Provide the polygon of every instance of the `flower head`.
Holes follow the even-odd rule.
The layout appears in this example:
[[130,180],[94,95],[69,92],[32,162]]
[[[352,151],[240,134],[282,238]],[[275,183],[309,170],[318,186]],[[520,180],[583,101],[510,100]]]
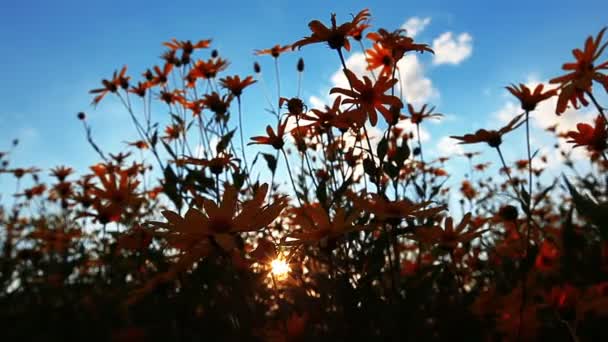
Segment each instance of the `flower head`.
[[254,144],[263,144],[270,145],[274,148],[278,150],[282,149],[284,145],[284,139],[285,131],[287,120],[283,120],[285,121],[279,122],[276,134],[269,124],[266,129],[267,136],[256,136],[251,138],[252,142],[249,143],[249,145]]
[[473,134],[467,134],[463,136],[451,136],[452,139],[460,140],[460,144],[471,144],[476,143],[485,142],[489,145],[494,148],[499,147],[502,142],[502,136],[507,133],[519,127],[525,121],[520,121],[524,114],[520,114],[513,119],[508,124],[497,131],[495,130],[489,130],[481,129],[477,131]]
[[506,89],[514,96],[519,99],[521,104],[521,108],[526,111],[533,111],[539,103],[557,94],[557,90],[555,89],[549,90],[543,93],[544,84],[537,85],[533,92],[524,84],[520,84],[519,86],[515,85],[507,86]]
[[366,50],[366,54],[367,70],[373,70],[381,67],[382,69],[379,75],[383,76],[390,77],[393,71],[393,68],[396,67],[395,61],[390,50],[385,48],[379,43],[375,43],[371,49]]
[[252,76],[248,76],[242,80],[240,78],[237,74],[235,77],[230,76],[220,79],[220,84],[225,88],[229,90],[234,96],[238,97],[242,94],[242,90],[253,83],[257,82]]
[[376,32],[367,33],[367,37],[376,43],[380,43],[384,48],[389,50],[395,61],[399,60],[404,56],[406,52],[415,51],[422,53],[425,51],[433,53],[435,52],[426,44],[420,44],[414,43],[414,40],[410,37],[405,36],[405,30],[401,29],[390,32],[384,29],[380,29]]
[[344,23],[338,26],[336,23],[336,14],[331,14],[331,27],[329,28],[319,21],[315,20],[311,21],[308,25],[313,35],[304,38],[292,44],[292,49],[301,48],[302,46],[315,43],[326,42],[330,48],[338,50],[343,47],[348,51],[350,51],[350,44],[347,37],[350,36],[354,33],[356,33],[356,29],[359,24],[369,17],[369,11],[366,9],[358,13],[351,22]]
[[410,119],[412,123],[416,124],[420,124],[424,119],[429,118],[439,118],[444,116],[440,113],[434,113],[434,106],[427,109],[427,104],[425,104],[421,107],[419,111],[416,111],[412,105],[408,103],[408,110],[411,116]]
[[579,100],[585,107],[588,103],[583,94],[591,91],[592,81],[596,81],[602,85],[608,93],[608,76],[600,71],[608,69],[608,61],[598,64],[594,64],[601,55],[608,44],[608,42],[601,44],[601,41],[607,28],[603,28],[598,34],[594,40],[590,35],[586,40],[584,50],[576,49],[572,50],[573,55],[577,61],[563,64],[562,69],[570,72],[567,74],[550,80],[550,83],[555,83],[560,84],[559,89],[561,90],[557,102],[556,114],[562,114],[566,109],[569,101],[577,109]]
[[282,46],[278,44],[268,49],[258,50],[254,51],[255,55],[261,55],[270,54],[273,58],[277,58],[279,57],[281,53],[288,51],[291,49],[291,45],[286,45]]
[[606,149],[607,145],[608,133],[604,119],[599,115],[595,120],[595,127],[585,123],[577,124],[577,131],[569,131],[566,136],[570,138],[569,143],[575,143],[574,147],[585,146],[590,151],[600,152]]
[[403,104],[399,98],[395,96],[385,94],[397,81],[397,79],[389,79],[384,76],[379,77],[374,84],[367,76],[363,76],[363,81],[357,78],[355,74],[349,70],[345,70],[346,75],[352,87],[352,90],[341,88],[332,88],[329,94],[339,93],[349,97],[341,102],[347,104],[351,103],[357,105],[357,108],[351,110],[347,113],[357,118],[365,118],[369,117],[371,125],[375,126],[377,122],[377,110],[381,113],[390,124],[394,121],[394,115],[386,105],[402,108]]

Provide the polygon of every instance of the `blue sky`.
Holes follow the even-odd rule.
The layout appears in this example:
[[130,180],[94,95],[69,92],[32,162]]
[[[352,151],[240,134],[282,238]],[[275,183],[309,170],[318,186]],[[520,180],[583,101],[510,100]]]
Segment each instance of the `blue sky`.
[[[158,56],[164,51],[160,43],[173,38],[194,40],[212,37],[213,47],[232,62],[228,74],[250,75],[253,61],[261,61],[267,85],[273,86],[272,59],[253,56],[252,50],[291,43],[309,34],[307,23],[314,18],[327,23],[331,12],[337,12],[339,22],[350,19],[349,15],[367,7],[371,10],[373,27],[397,28],[413,17],[431,20],[415,40],[431,44],[443,34],[451,32],[453,40],[465,33],[470,36],[470,55],[455,64],[436,65],[430,55],[418,56],[421,78],[430,80],[435,93],[429,100],[438,105],[437,110],[450,115],[441,125],[430,124],[428,146],[431,151],[441,138],[453,134],[462,134],[483,127],[499,127],[501,114],[506,115],[509,100],[503,87],[512,82],[545,81],[561,73],[561,64],[571,60],[570,49],[583,46],[584,39],[607,25],[608,1],[427,1],[423,2],[389,1],[237,1],[210,2],[202,1],[41,1],[0,1],[0,25],[2,80],[0,84],[0,124],[3,134],[0,140],[0,150],[6,150],[14,137],[22,142],[12,158],[12,166],[36,166],[47,168],[62,164],[73,166],[81,171],[99,160],[85,140],[81,124],[75,117],[77,112],[86,111],[96,139],[103,150],[115,153],[124,147],[122,141],[136,138],[128,117],[115,101],[105,101],[94,110],[88,90],[99,86],[99,81],[126,63],[131,74],[136,77],[147,68],[160,62]],[[308,103],[311,95],[319,97],[332,86],[331,76],[338,70],[339,62],[335,54],[323,45],[315,45],[281,57],[282,82],[285,96],[294,96],[295,62],[301,55],[307,65],[303,86],[303,97]],[[247,136],[258,135],[272,119],[263,110],[262,91],[258,87],[245,94],[245,132]],[[548,143],[538,137],[538,144]]]

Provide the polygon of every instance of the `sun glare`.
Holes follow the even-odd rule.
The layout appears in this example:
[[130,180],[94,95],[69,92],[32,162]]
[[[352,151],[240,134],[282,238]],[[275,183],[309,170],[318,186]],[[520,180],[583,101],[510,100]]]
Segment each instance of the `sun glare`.
[[287,276],[287,275],[290,270],[290,268],[288,264],[285,260],[281,259],[276,259],[271,262],[271,271],[274,276],[278,278],[282,278]]

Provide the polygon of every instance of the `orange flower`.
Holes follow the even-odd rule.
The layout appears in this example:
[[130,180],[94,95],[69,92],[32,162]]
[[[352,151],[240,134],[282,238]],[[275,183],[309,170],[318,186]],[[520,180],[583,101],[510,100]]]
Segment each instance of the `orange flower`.
[[545,85],[541,84],[537,85],[533,93],[525,84],[520,84],[519,87],[515,85],[507,86],[506,89],[514,96],[519,99],[521,104],[521,108],[526,111],[533,111],[539,103],[557,94],[557,89],[553,89],[546,92],[542,93],[544,86]]
[[58,179],[61,182],[65,180],[69,175],[73,173],[73,169],[69,167],[63,166],[59,166],[52,169],[51,170],[51,175]]
[[463,136],[451,136],[451,138],[461,141],[460,144],[471,144],[476,143],[485,142],[489,145],[494,148],[499,147],[502,142],[502,136],[507,133],[519,127],[525,121],[520,121],[524,114],[520,114],[513,119],[508,124],[497,131],[495,130],[489,130],[481,129],[477,131],[473,134],[467,134]]
[[255,55],[259,55],[270,54],[273,58],[278,58],[280,54],[291,49],[291,45],[288,45],[282,46],[278,44],[269,49],[257,50],[254,51]]
[[347,214],[343,208],[337,208],[332,220],[326,209],[322,207],[319,203],[315,203],[298,208],[294,208],[292,211],[291,223],[298,228],[298,232],[290,234],[286,237],[296,241],[287,241],[287,244],[312,243],[317,242],[325,238],[336,238],[352,231],[362,229],[363,227],[355,224],[355,220],[359,217],[359,213],[356,211]]
[[420,124],[424,119],[429,118],[438,118],[443,117],[443,114],[439,113],[434,113],[435,106],[434,108],[434,106],[430,108],[426,112],[427,106],[427,104],[424,104],[420,110],[416,111],[412,105],[408,103],[408,110],[411,116],[410,119],[412,123],[416,124]]
[[214,93],[204,95],[202,100],[202,104],[211,110],[216,116],[217,121],[228,119],[224,116],[227,112],[231,102],[233,98],[232,95],[225,95],[221,96],[216,92],[212,92]]
[[218,175],[222,173],[226,169],[230,167],[234,170],[238,170],[238,163],[239,159],[235,159],[231,154],[221,154],[214,158],[210,159],[202,159],[189,157],[184,159],[178,159],[177,162],[179,164],[186,164],[199,165],[204,167],[208,167],[211,173]]
[[196,44],[192,44],[191,40],[182,41],[178,41],[174,38],[169,42],[164,42],[163,45],[174,51],[181,49],[186,53],[189,54],[193,52],[193,50],[198,49],[208,48],[210,46],[211,40],[199,40]]
[[302,119],[308,121],[303,127],[316,127],[322,130],[328,130],[332,127],[349,128],[338,120],[341,112],[340,108],[341,102],[341,96],[337,96],[331,107],[326,105],[324,111],[316,109],[311,110],[312,114],[306,114],[302,115]]
[[383,76],[379,77],[375,84],[366,76],[363,76],[363,82],[357,78],[355,74],[349,70],[344,70],[353,90],[338,88],[332,88],[329,94],[338,93],[351,97],[343,101],[344,104],[355,103],[358,107],[348,112],[348,114],[357,118],[364,118],[369,117],[371,125],[375,126],[377,122],[377,109],[382,114],[389,123],[393,121],[394,114],[385,105],[393,106],[401,108],[404,106],[398,97],[385,94],[387,90],[391,88],[397,81],[396,79],[389,79]]
[[535,260],[535,265],[538,270],[542,272],[548,272],[556,269],[559,265],[560,252],[558,246],[553,242],[549,240],[544,240],[541,245]]
[[470,226],[472,213],[467,213],[455,228],[451,217],[446,218],[444,222],[444,229],[438,226],[426,227],[420,227],[414,232],[413,239],[422,243],[431,245],[438,244],[441,249],[451,250],[457,247],[459,243],[466,243],[482,235],[482,234],[488,230],[468,229],[466,228]]
[[139,96],[140,97],[144,97],[147,91],[151,86],[151,83],[149,82],[138,82],[137,86],[131,87],[128,91],[128,92],[133,93]]
[[231,186],[226,186],[221,203],[217,204],[206,198],[197,198],[202,204],[203,212],[191,206],[183,218],[176,212],[166,210],[161,212],[168,222],[148,222],[152,227],[163,230],[156,233],[166,237],[170,245],[185,252],[184,259],[190,261],[192,256],[201,256],[213,245],[217,245],[227,252],[237,247],[232,233],[255,231],[266,227],[279,215],[287,203],[282,199],[270,205],[263,204],[268,190],[268,184],[263,184],[257,191],[252,199],[244,201],[239,207],[238,198],[238,190]]
[[406,52],[415,51],[422,53],[426,51],[433,53],[435,52],[426,44],[418,44],[414,43],[413,39],[404,35],[406,30],[401,29],[389,32],[384,29],[380,29],[376,32],[367,33],[367,37],[376,43],[380,43],[385,48],[389,50],[394,60],[397,61],[403,57]]
[[130,78],[125,76],[127,68],[125,65],[118,74],[116,70],[113,75],[112,80],[103,79],[102,82],[103,88],[94,89],[89,91],[89,93],[94,94],[99,94],[93,98],[93,104],[96,105],[103,99],[108,92],[115,93],[118,91],[119,87],[126,89],[128,88],[129,84],[128,82]]
[[229,90],[234,96],[238,97],[242,94],[242,90],[248,86],[256,82],[252,76],[248,76],[241,81],[240,77],[238,75],[233,77],[229,76],[225,78],[220,79],[220,84],[225,88]]
[[470,200],[472,200],[476,197],[477,193],[477,192],[470,182],[466,180],[465,179],[462,183],[460,190],[465,197]]
[[207,61],[198,60],[190,71],[186,77],[188,87],[194,87],[195,83],[198,78],[209,79],[215,78],[218,72],[225,70],[228,67],[229,63],[228,61],[221,58],[213,58]]
[[348,51],[350,51],[350,44],[347,38],[351,34],[356,32],[357,25],[369,17],[369,11],[364,9],[355,16],[351,22],[347,22],[338,26],[336,23],[336,15],[332,13],[331,16],[331,28],[327,27],[318,20],[311,21],[308,25],[313,34],[296,42],[292,45],[292,49],[299,48],[305,45],[323,42],[327,42],[330,48],[338,50],[343,47]]
[[585,146],[590,151],[595,151],[600,152],[606,149],[607,145],[608,133],[604,119],[600,116],[598,116],[595,121],[595,127],[588,124],[582,123],[577,124],[577,128],[578,132],[574,131],[569,131],[566,136],[573,140],[568,140],[569,143],[575,143],[574,147]]
[[165,134],[162,138],[169,141],[178,139],[184,132],[184,126],[181,124],[172,124],[165,127]]
[[159,84],[163,86],[167,83],[169,74],[172,70],[174,64],[166,63],[163,68],[162,71],[158,66],[154,66],[154,71],[156,75],[152,77],[150,81],[150,85],[153,86],[159,85]]
[[130,142],[125,142],[128,146],[132,146],[137,148],[138,149],[142,150],[150,148],[147,142],[143,140],[136,140],[138,141]]
[[608,92],[608,76],[602,73],[601,70],[608,69],[608,61],[597,64],[593,64],[600,56],[608,44],[607,42],[600,46],[602,38],[606,28],[604,28],[598,34],[594,40],[590,35],[585,42],[584,51],[577,49],[571,50],[577,62],[565,63],[562,67],[563,70],[571,71],[570,73],[550,80],[550,83],[558,83],[560,91],[556,111],[558,115],[565,111],[569,102],[571,102],[574,108],[578,108],[578,100],[585,106],[589,104],[584,97],[585,92],[591,92],[592,86],[592,82],[595,81],[603,85],[604,89]]
[[432,216],[446,209],[445,206],[441,206],[425,209],[431,202],[414,203],[407,199],[403,200],[390,201],[379,195],[372,195],[372,197],[368,199],[363,199],[355,198],[354,200],[357,207],[374,214],[380,221],[391,220],[400,220],[408,218],[417,217],[419,218]]
[[258,144],[263,144],[270,145],[274,148],[278,150],[282,149],[284,145],[284,139],[285,131],[287,120],[282,121],[284,122],[279,122],[276,135],[270,124],[267,126],[266,131],[268,136],[257,136],[250,138],[255,142],[251,142],[247,145]]
[[379,43],[375,43],[371,49],[366,50],[367,57],[366,58],[367,66],[367,70],[373,70],[377,68],[382,67],[381,71],[380,76],[384,76],[389,77],[392,75],[393,67],[396,67],[395,60],[392,55],[391,51],[385,48]]

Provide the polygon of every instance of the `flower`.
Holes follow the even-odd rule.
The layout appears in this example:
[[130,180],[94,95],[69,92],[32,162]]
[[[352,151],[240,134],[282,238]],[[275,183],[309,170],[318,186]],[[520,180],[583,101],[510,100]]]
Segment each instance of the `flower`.
[[363,75],[363,83],[351,70],[344,70],[353,90],[338,88],[332,88],[329,94],[339,93],[350,97],[342,101],[343,104],[356,104],[357,108],[346,113],[357,118],[362,118],[369,117],[371,125],[375,126],[377,122],[377,109],[382,114],[389,123],[393,121],[394,114],[385,105],[393,106],[401,108],[404,106],[401,101],[397,96],[386,95],[385,92],[397,83],[397,79],[389,79],[384,76],[379,77],[377,81],[373,84],[369,77]]
[[521,104],[521,108],[526,111],[533,111],[539,103],[557,94],[557,89],[548,90],[544,93],[542,92],[545,85],[541,84],[537,85],[533,92],[524,84],[519,84],[519,86],[515,85],[505,87],[512,95],[519,99]]
[[327,130],[332,128],[330,127],[348,128],[348,126],[344,125],[339,119],[341,112],[340,108],[341,102],[341,96],[337,96],[331,107],[325,105],[325,110],[323,111],[316,109],[312,109],[310,114],[306,114],[302,115],[302,119],[309,122],[301,127],[316,127],[322,130]]
[[575,143],[574,147],[585,146],[590,151],[602,152],[607,146],[608,132],[604,120],[601,116],[597,116],[594,127],[585,123],[577,123],[577,131],[569,131],[566,136],[572,140],[568,140],[569,143]]
[[103,79],[102,82],[103,88],[93,89],[88,92],[92,94],[97,94],[93,100],[93,104],[96,105],[104,98],[107,93],[116,93],[121,86],[124,89],[128,88],[128,82],[130,78],[125,76],[127,68],[124,65],[120,72],[115,71],[113,74],[112,80]]
[[355,224],[355,220],[359,217],[359,212],[355,211],[347,214],[344,208],[337,208],[332,219],[326,209],[322,207],[319,203],[315,203],[292,209],[291,223],[295,226],[299,228],[298,232],[289,234],[286,238],[295,239],[295,240],[287,241],[286,244],[315,243],[325,238],[336,238],[342,235],[355,230],[363,229],[363,227]]
[[366,54],[367,70],[373,70],[377,68],[382,67],[380,74],[382,76],[390,77],[393,71],[393,67],[396,67],[395,60],[392,55],[391,51],[385,48],[379,43],[375,43],[371,49],[366,50]]
[[194,49],[198,49],[209,48],[211,41],[210,39],[206,40],[199,40],[196,44],[192,44],[191,40],[182,41],[178,41],[174,38],[169,42],[165,42],[162,44],[170,49],[170,50],[175,51],[181,49],[188,54],[192,53]]
[[154,66],[154,70],[155,74],[149,82],[150,82],[150,86],[154,86],[159,85],[163,86],[167,83],[169,74],[172,70],[173,68],[173,64],[167,63],[166,62],[162,70],[158,66]]
[[221,154],[211,159],[202,159],[190,157],[183,159],[178,159],[177,162],[179,164],[186,164],[197,165],[209,168],[209,171],[214,174],[217,175],[221,174],[225,169],[231,168],[235,171],[238,170],[238,163],[239,159],[233,158],[232,154]]
[[410,119],[412,123],[416,124],[420,124],[424,119],[429,118],[436,118],[443,117],[443,114],[439,113],[434,113],[435,106],[434,108],[434,106],[430,108],[426,112],[427,106],[427,104],[424,104],[420,110],[416,111],[412,105],[408,103],[408,110],[411,116]]
[[[237,246],[231,233],[255,231],[263,228],[270,224],[279,215],[286,205],[283,198],[270,205],[263,204],[268,190],[268,184],[263,184],[255,193],[252,199],[244,201],[239,207],[238,202],[238,190],[232,186],[226,186],[221,202],[217,204],[206,198],[197,198],[198,202],[202,203],[202,211],[192,206],[182,218],[177,212],[166,210],[161,212],[168,222],[148,222],[148,224],[156,229],[158,234],[164,235],[172,246],[186,252],[186,255],[193,253],[205,252],[212,245],[219,245],[224,251],[230,251]],[[185,256],[186,260],[193,260],[190,258]]]
[[253,83],[257,82],[252,76],[248,76],[241,81],[240,77],[237,75],[233,77],[230,76],[220,79],[221,86],[229,90],[234,96],[238,97],[242,94],[242,90]]
[[507,133],[519,127],[525,121],[520,121],[524,114],[520,114],[510,121],[508,124],[497,131],[495,130],[489,130],[481,129],[477,131],[473,134],[467,134],[463,136],[451,136],[452,139],[460,140],[460,144],[470,144],[482,142],[486,142],[489,145],[494,148],[499,147],[502,142],[502,136]]
[[273,58],[278,58],[280,54],[291,49],[291,45],[288,45],[282,46],[278,44],[269,49],[257,50],[254,51],[255,55],[261,55],[270,54]]
[[425,209],[431,202],[424,202],[416,204],[409,200],[399,200],[391,201],[379,195],[374,194],[370,199],[364,199],[356,198],[354,199],[356,207],[369,212],[375,215],[380,221],[393,220],[399,220],[414,217],[418,217],[419,218],[432,216],[446,209],[445,206],[441,206]]
[[380,29],[376,32],[367,33],[367,37],[376,43],[381,44],[384,48],[389,50],[394,60],[397,61],[401,59],[407,51],[417,51],[421,53],[425,51],[433,53],[435,52],[426,44],[418,44],[414,43],[413,39],[404,35],[406,31],[403,29],[399,29],[392,32],[389,32],[384,29]]
[[207,61],[198,60],[190,71],[186,77],[188,87],[194,87],[195,83],[198,78],[209,79],[214,78],[217,74],[219,72],[226,69],[230,63],[228,61],[221,58],[213,58]]
[[566,110],[568,102],[571,102],[574,107],[578,108],[578,100],[585,106],[589,104],[584,97],[585,92],[591,92],[592,81],[595,81],[603,85],[608,93],[608,76],[600,72],[601,70],[608,69],[608,61],[597,64],[593,64],[600,56],[608,44],[608,42],[600,46],[603,35],[607,28],[603,28],[598,34],[594,40],[590,35],[585,42],[584,52],[578,48],[571,51],[577,62],[565,63],[561,68],[570,72],[565,75],[551,79],[549,83],[556,83],[560,84],[559,89],[561,90],[558,99],[556,110],[556,114],[561,114]]
[[276,134],[270,125],[267,126],[266,131],[268,136],[256,136],[251,138],[251,140],[254,140],[247,145],[258,144],[263,144],[270,145],[274,148],[278,150],[282,149],[284,145],[284,139],[285,131],[287,120],[282,121],[284,122],[279,122]]
[[69,175],[73,173],[73,169],[69,167],[63,166],[59,166],[50,170],[52,176],[58,179],[58,181],[63,182]]
[[217,92],[213,92],[210,94],[205,94],[203,97],[202,103],[213,112],[217,115],[222,115],[226,113],[231,102],[233,98],[231,95],[226,95],[220,96]]
[[350,44],[347,38],[350,35],[356,32],[357,25],[369,17],[369,10],[365,9],[357,14],[353,19],[353,21],[344,23],[339,26],[336,23],[336,15],[332,13],[331,16],[331,28],[327,27],[318,20],[311,21],[308,25],[313,35],[304,38],[292,44],[292,49],[298,48],[298,49],[305,45],[322,42],[327,42],[330,48],[338,50],[343,47],[348,51],[350,51]]
[[488,230],[468,229],[466,228],[470,226],[472,214],[471,213],[467,213],[455,228],[451,217],[447,217],[444,222],[444,229],[438,226],[426,227],[418,227],[411,238],[422,243],[429,244],[429,245],[438,244],[441,249],[452,250],[457,247],[459,243],[466,243],[482,235],[482,234]]

